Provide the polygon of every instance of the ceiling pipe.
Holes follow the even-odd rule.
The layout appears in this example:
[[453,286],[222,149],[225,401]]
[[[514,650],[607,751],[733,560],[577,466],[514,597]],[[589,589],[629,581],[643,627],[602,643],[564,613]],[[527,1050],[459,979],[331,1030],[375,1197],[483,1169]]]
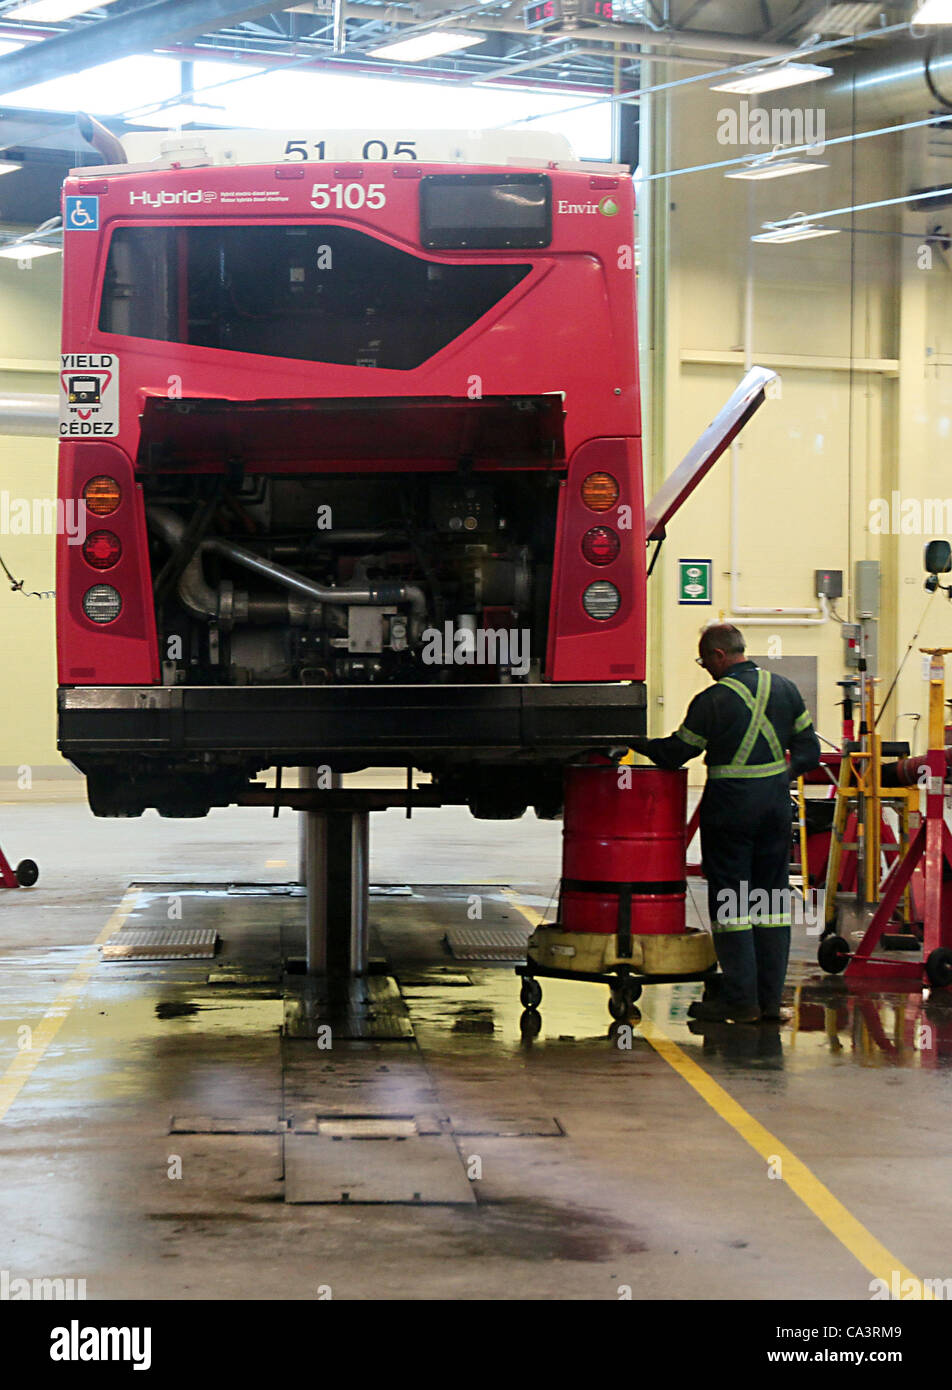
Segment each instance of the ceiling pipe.
[[[770,58],[806,57],[805,51],[792,45],[767,42],[744,36],[705,31],[659,29],[644,25],[605,22],[557,32],[550,37],[576,36],[580,41],[613,44],[625,43],[639,45],[648,44],[658,47],[673,46],[707,52]],[[402,25],[421,32],[440,28],[446,22],[456,29],[472,29],[487,33],[509,33],[529,39],[535,33],[526,29],[524,24],[504,17],[499,18],[474,12],[454,18],[452,10],[422,22],[412,15],[398,15],[378,5],[363,5],[350,0],[340,0],[344,18],[366,20],[371,18],[383,21],[394,28]]]
[[820,89],[828,129],[850,128],[855,117],[856,124],[886,123],[886,119],[924,118],[934,111],[952,111],[952,42],[932,31],[928,36],[885,50],[861,53],[836,65],[835,75]]

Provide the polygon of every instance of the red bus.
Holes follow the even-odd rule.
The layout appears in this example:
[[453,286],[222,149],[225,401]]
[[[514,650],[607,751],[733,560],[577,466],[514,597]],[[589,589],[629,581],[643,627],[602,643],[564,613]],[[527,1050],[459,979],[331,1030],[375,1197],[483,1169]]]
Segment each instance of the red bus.
[[425,141],[375,136],[345,159],[316,139],[289,140],[259,163],[214,162],[228,139],[220,132],[153,162],[74,172],[64,185],[65,277],[60,404],[59,496],[84,501],[85,543],[59,542],[57,588],[59,748],[85,775],[96,815],[198,815],[231,802],[263,767],[399,765],[429,771],[446,796],[487,817],[558,814],[565,759],[645,729],[645,542],[635,308],[633,183],[623,168],[556,159],[426,158]]

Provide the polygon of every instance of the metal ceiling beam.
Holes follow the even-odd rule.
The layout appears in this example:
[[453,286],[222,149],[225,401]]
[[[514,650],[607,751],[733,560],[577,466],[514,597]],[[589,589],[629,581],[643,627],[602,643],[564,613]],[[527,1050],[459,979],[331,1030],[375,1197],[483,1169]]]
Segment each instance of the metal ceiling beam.
[[15,91],[60,76],[75,73],[116,59],[152,51],[169,43],[180,42],[220,29],[225,25],[244,22],[272,12],[276,3],[239,4],[234,0],[159,0],[155,3],[91,24],[85,24],[65,33],[0,57],[0,93]]

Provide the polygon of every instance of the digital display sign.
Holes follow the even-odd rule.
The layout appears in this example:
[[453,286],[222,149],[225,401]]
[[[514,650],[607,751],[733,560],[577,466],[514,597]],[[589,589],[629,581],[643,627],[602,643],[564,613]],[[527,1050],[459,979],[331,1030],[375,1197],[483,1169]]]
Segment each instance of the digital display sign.
[[432,175],[421,180],[421,244],[431,248],[454,249],[531,248],[549,245],[551,241],[551,182],[545,174],[501,174]]
[[563,11],[561,0],[538,0],[538,2],[526,6],[524,12],[524,22],[527,29],[543,28],[560,22],[563,18]]

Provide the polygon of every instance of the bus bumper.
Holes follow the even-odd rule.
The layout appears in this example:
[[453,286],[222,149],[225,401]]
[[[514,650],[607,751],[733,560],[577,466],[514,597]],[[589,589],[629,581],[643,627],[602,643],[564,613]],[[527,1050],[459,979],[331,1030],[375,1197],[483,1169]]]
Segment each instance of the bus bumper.
[[175,759],[222,755],[247,757],[261,766],[346,761],[361,765],[415,765],[480,760],[565,759],[593,747],[621,745],[646,728],[646,699],[644,683],[591,684],[376,686],[288,686],[216,687],[102,686],[60,687],[58,694],[58,748],[79,766],[131,754]]

